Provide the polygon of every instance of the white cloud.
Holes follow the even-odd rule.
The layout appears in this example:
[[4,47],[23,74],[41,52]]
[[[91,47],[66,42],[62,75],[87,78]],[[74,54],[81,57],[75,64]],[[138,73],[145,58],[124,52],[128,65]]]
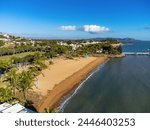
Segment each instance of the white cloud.
[[110,29],[106,27],[102,26],[94,25],[84,25],[83,27],[83,31],[88,32],[93,34],[97,33],[106,32],[110,31]]
[[80,31],[82,31],[87,32],[92,34],[103,33],[101,32],[106,32],[110,31],[110,29],[106,27],[102,26],[94,25],[83,25],[82,27],[78,27],[70,25],[66,26],[61,26],[61,30],[70,31],[77,31],[75,30]]
[[67,31],[75,31],[76,30],[76,26],[73,26],[70,25],[66,26],[61,26],[61,29]]

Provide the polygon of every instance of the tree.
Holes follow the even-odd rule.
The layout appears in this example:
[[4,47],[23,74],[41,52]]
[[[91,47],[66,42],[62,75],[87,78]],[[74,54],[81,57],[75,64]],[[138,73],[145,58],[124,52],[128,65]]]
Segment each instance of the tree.
[[10,71],[8,70],[12,68],[12,65],[10,61],[8,61],[0,60],[0,70],[4,73]]
[[24,99],[27,100],[27,92],[32,89],[32,87],[34,84],[34,76],[32,72],[30,71],[22,71],[22,74],[21,72],[19,78],[20,78],[18,86],[19,91],[22,92]]
[[9,71],[6,75],[5,78],[6,80],[5,81],[9,82],[10,89],[11,88],[12,88],[14,96],[16,96],[16,89],[18,88],[19,80],[19,75],[17,73],[17,69],[15,68],[13,68],[10,70]]
[[6,87],[7,88],[0,88],[0,103],[11,101],[14,97],[14,96],[10,88]]
[[41,54],[38,52],[34,54],[33,57],[33,63],[37,64],[35,63],[42,59],[42,54]]
[[57,53],[53,50],[48,51],[50,52],[45,53],[45,56],[48,58],[52,58],[57,56]]
[[36,69],[37,68],[38,71],[42,71],[42,70],[47,68],[47,66],[44,62],[45,58],[45,56],[44,56],[40,53],[35,53],[34,56],[33,61],[33,65]]
[[5,43],[4,42],[0,40],[0,47],[5,45]]
[[40,72],[37,66],[31,66],[30,68],[29,66],[29,70],[33,75],[34,77],[38,76],[40,73]]
[[122,47],[120,45],[117,49],[120,54],[122,53]]

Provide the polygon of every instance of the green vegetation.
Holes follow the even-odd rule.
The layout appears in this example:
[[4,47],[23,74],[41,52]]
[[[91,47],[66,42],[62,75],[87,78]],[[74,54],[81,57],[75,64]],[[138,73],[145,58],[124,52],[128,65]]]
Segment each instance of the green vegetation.
[[72,54],[74,57],[74,55],[78,55],[82,56],[85,55],[91,55],[99,53],[100,54],[112,54],[117,55],[115,54],[120,54],[122,53],[121,48],[120,46],[114,48],[110,43],[100,43],[102,44],[97,43],[97,44],[88,45],[77,48]]
[[14,98],[14,96],[10,88],[6,87],[8,88],[0,88],[0,102],[8,102],[13,100]]
[[36,52],[23,52],[25,53],[14,54],[12,55],[0,56],[0,60],[3,60],[8,61],[15,57],[16,58],[22,58],[29,55],[32,55]]
[[52,109],[50,108],[45,108],[45,113],[58,113],[58,110],[53,108]]
[[[30,89],[31,91],[33,84],[34,86],[34,81],[36,77],[36,76],[40,74],[42,70],[47,68],[47,65],[44,63],[45,59],[44,55],[41,53],[38,52],[31,55],[30,54],[25,56],[21,58],[15,57],[9,58],[11,59],[6,61],[4,60],[0,60],[0,72],[5,74],[1,77],[3,83],[4,82],[5,82],[4,86],[0,88],[0,102],[12,102],[12,100],[17,99],[19,100],[17,101],[27,102],[27,94]],[[28,69],[23,71],[19,72],[16,65],[21,63],[23,65],[27,65],[26,62],[30,62],[30,66],[26,68]],[[16,94],[17,93],[19,92],[20,94],[21,92],[24,99],[23,100],[18,98]],[[9,93],[8,95],[6,94]]]
[[1,74],[3,71],[4,73],[9,71],[8,70],[12,68],[12,65],[10,61],[8,61],[0,60],[0,70]]
[[0,33],[0,38],[7,38],[1,34]]
[[6,44],[4,42],[0,40],[0,47],[4,46]]
[[27,100],[27,92],[32,89],[33,83],[34,85],[34,79],[33,81],[34,77],[34,76],[32,72],[30,71],[23,71],[23,72],[19,74],[19,79],[20,77],[18,84],[18,88],[20,92],[22,92],[24,99],[25,100]]
[[44,48],[34,47],[30,45],[20,45],[22,46],[10,47],[6,47],[0,48],[0,56],[4,56],[9,55],[18,54],[26,52],[42,52],[43,51],[44,52],[46,48]]
[[20,77],[17,73],[17,69],[16,68],[12,68],[6,75],[5,77],[5,81],[3,82],[7,82],[10,84],[7,86],[11,87],[11,88],[13,91],[14,96],[16,96],[16,91],[18,87],[18,82]]
[[[46,60],[49,60],[49,64],[53,64],[52,60],[51,59],[55,57],[62,56],[63,56],[69,59],[74,59],[74,57],[80,57],[84,56],[97,54],[100,55],[105,54],[110,55],[114,55],[121,54],[122,50],[120,46],[114,47],[113,48],[112,44],[118,44],[118,41],[112,40],[108,40],[97,42],[94,44],[86,44],[86,40],[68,40],[64,41],[50,40],[40,40],[34,41],[34,45],[30,40],[26,39],[17,38],[13,36],[9,36],[11,40],[16,41],[14,45],[10,47],[8,47],[4,46],[4,43],[0,42],[0,75],[1,73],[0,78],[2,83],[0,83],[1,87],[0,88],[0,103],[5,102],[11,102],[15,100],[17,100],[21,102],[28,102],[28,94],[34,84],[34,82],[39,74],[42,73],[42,70],[47,68],[47,65],[45,63]],[[18,67],[19,67],[22,66],[26,67],[26,69],[21,71],[22,72],[18,71]],[[45,109],[45,111],[49,113],[54,112],[54,110],[52,109]],[[20,93],[22,95],[23,99],[17,96],[17,93]],[[59,42],[66,43],[62,45],[61,45],[57,43],[61,43]],[[18,42],[21,44],[16,44],[16,42]],[[94,41],[90,41],[88,42],[92,42]]]

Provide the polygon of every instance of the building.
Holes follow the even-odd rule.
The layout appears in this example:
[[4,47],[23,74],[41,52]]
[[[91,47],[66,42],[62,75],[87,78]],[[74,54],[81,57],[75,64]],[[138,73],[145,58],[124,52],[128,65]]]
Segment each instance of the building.
[[9,40],[5,38],[0,38],[1,41],[8,42]]
[[7,34],[3,34],[4,37],[8,38],[11,37]]
[[4,104],[0,104],[0,113],[36,113],[36,112],[26,108],[18,103],[13,105],[12,105],[8,103],[2,103]]

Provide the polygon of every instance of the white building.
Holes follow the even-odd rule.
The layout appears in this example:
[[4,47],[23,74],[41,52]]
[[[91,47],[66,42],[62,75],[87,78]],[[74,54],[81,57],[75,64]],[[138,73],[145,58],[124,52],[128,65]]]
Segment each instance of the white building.
[[0,38],[1,41],[8,42],[9,40],[5,38]]
[[3,34],[4,37],[8,38],[11,37],[7,34]]
[[7,103],[2,103],[4,104],[0,104],[0,113],[35,113],[35,112],[29,109],[28,109],[21,105],[17,103],[17,104],[12,105]]
[[103,43],[99,41],[94,41],[90,42],[88,41],[84,43],[80,43],[83,45],[92,45],[100,43]]

